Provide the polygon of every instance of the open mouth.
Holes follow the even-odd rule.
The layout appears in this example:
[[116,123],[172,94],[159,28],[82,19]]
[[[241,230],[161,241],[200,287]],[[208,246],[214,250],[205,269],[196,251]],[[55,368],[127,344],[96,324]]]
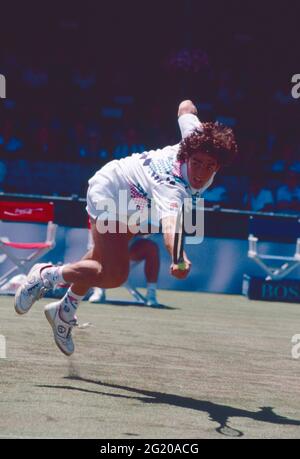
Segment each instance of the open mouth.
[[193,177],[194,183],[199,184],[197,185],[202,185],[203,183],[203,179],[197,177]]

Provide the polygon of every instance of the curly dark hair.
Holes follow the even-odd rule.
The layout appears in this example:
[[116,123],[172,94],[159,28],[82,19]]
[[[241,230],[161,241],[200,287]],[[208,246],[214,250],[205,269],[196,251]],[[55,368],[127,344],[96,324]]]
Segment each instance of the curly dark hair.
[[221,166],[229,165],[237,155],[238,149],[234,134],[231,128],[225,126],[217,122],[204,122],[202,125],[202,129],[195,129],[191,134],[181,141],[177,158],[181,161],[186,161],[192,155],[197,152],[205,153],[215,158]]

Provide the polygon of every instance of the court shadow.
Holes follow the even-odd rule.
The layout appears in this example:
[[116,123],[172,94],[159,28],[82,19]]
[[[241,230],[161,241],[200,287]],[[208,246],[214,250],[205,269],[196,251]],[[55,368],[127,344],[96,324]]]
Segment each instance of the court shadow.
[[214,403],[213,402],[198,400],[193,398],[134,388],[115,384],[111,384],[80,377],[81,376],[70,376],[63,378],[71,381],[83,382],[96,385],[106,389],[114,389],[126,391],[137,395],[127,395],[108,392],[96,391],[71,385],[67,386],[63,386],[39,385],[38,387],[80,391],[86,393],[90,393],[117,398],[122,398],[136,400],[142,403],[163,404],[201,412],[208,414],[210,420],[218,424],[215,431],[224,436],[235,437],[240,437],[245,434],[240,430],[230,427],[229,422],[232,418],[246,418],[261,422],[280,425],[289,425],[300,426],[300,420],[291,419],[278,415],[274,412],[272,407],[261,407],[256,411],[251,411]]
[[115,306],[119,306],[126,307],[133,306],[141,308],[153,309],[172,310],[177,310],[180,308],[177,308],[161,304],[160,304],[156,306],[155,307],[144,304],[138,302],[122,300],[107,300],[102,304],[107,304]]

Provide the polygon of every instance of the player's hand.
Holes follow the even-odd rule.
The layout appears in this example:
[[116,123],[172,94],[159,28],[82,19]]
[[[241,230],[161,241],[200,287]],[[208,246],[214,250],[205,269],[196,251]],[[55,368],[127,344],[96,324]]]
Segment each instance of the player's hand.
[[182,269],[182,266],[172,263],[170,267],[170,274],[174,277],[178,279],[185,279],[188,275],[190,271],[191,267],[191,263],[188,259],[184,260],[184,269]]

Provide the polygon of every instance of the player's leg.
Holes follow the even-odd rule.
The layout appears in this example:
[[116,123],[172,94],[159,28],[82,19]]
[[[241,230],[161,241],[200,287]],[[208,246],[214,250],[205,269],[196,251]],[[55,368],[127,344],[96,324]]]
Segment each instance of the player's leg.
[[62,276],[66,282],[72,284],[72,291],[78,295],[84,295],[90,287],[97,286],[105,288],[115,288],[122,284],[128,278],[129,262],[128,242],[131,236],[130,233],[123,234],[119,233],[110,233],[100,234],[97,230],[95,224],[92,224],[92,231],[94,243],[93,249],[83,259],[76,263],[65,265],[62,269]]
[[[113,234],[109,233],[103,234],[98,233],[95,225],[92,225],[92,230],[94,242],[94,246],[91,254],[85,256],[85,259],[74,264],[65,266],[62,271],[63,279],[72,284],[62,300],[50,304],[45,307],[45,314],[53,330],[54,338],[59,349],[67,355],[71,355],[74,351],[74,345],[71,332],[77,321],[75,314],[80,302],[89,288],[93,286],[109,287],[112,288],[121,285],[128,278],[129,264],[129,260],[128,241],[130,237],[130,233],[124,234],[119,233]],[[98,263],[98,275],[92,271],[93,281],[89,281],[88,277],[86,277],[86,271],[92,268],[92,262]],[[51,276],[51,269],[45,267],[45,274]],[[86,259],[89,255],[90,259]],[[82,273],[81,277],[78,273]]]
[[[23,313],[28,311],[31,306],[42,294],[44,288],[53,287],[56,283],[63,282],[72,284],[64,298],[57,302],[47,305],[45,309],[46,316],[52,327],[56,344],[67,355],[71,355],[74,351],[74,346],[71,334],[71,330],[76,323],[75,313],[81,299],[90,287],[95,286],[114,288],[124,283],[128,276],[129,266],[129,259],[128,242],[131,236],[130,232],[122,233],[118,227],[118,232],[101,234],[97,230],[95,223],[92,223],[92,230],[94,241],[94,249],[79,262],[59,267],[40,265],[35,269],[34,275],[27,279],[20,291],[17,292],[15,300],[16,309],[20,308]],[[34,289],[34,296],[31,294]]]
[[[91,287],[108,288],[118,287],[125,282],[128,276],[129,268],[129,257],[128,244],[129,240],[132,235],[128,232],[125,234],[119,232],[115,234],[111,233],[100,234],[97,230],[95,223],[92,223],[91,228],[94,244],[92,249],[85,256],[82,260],[77,263],[70,265],[66,265],[62,270],[62,275],[65,281],[71,285],[66,295],[62,300],[64,306],[62,309],[62,318],[68,320],[72,320],[72,311],[77,308],[79,303],[83,298]],[[44,276],[52,276],[51,269],[46,268]],[[86,276],[86,271],[90,268],[92,273],[91,277]],[[91,270],[95,264],[95,271]]]
[[130,256],[130,260],[135,261],[145,261],[145,266],[144,270],[147,283],[147,304],[150,306],[154,306],[158,304],[156,296],[156,291],[160,265],[159,249],[156,243],[148,239],[138,239],[131,247],[129,252]]
[[95,223],[92,223],[92,232],[94,240],[94,248],[83,259],[76,263],[73,263],[62,266],[55,266],[44,264],[39,264],[35,265],[28,275],[27,279],[24,283],[18,290],[15,297],[15,303],[16,311],[20,314],[24,314],[30,309],[34,302],[40,298],[47,289],[53,288],[56,284],[61,283],[73,284],[71,289],[75,295],[83,296],[90,287],[95,286],[109,288],[113,288],[122,284],[128,276],[129,262],[128,244],[131,234],[124,228],[127,232],[123,233],[119,231],[115,233],[108,233],[100,234],[97,230]]

